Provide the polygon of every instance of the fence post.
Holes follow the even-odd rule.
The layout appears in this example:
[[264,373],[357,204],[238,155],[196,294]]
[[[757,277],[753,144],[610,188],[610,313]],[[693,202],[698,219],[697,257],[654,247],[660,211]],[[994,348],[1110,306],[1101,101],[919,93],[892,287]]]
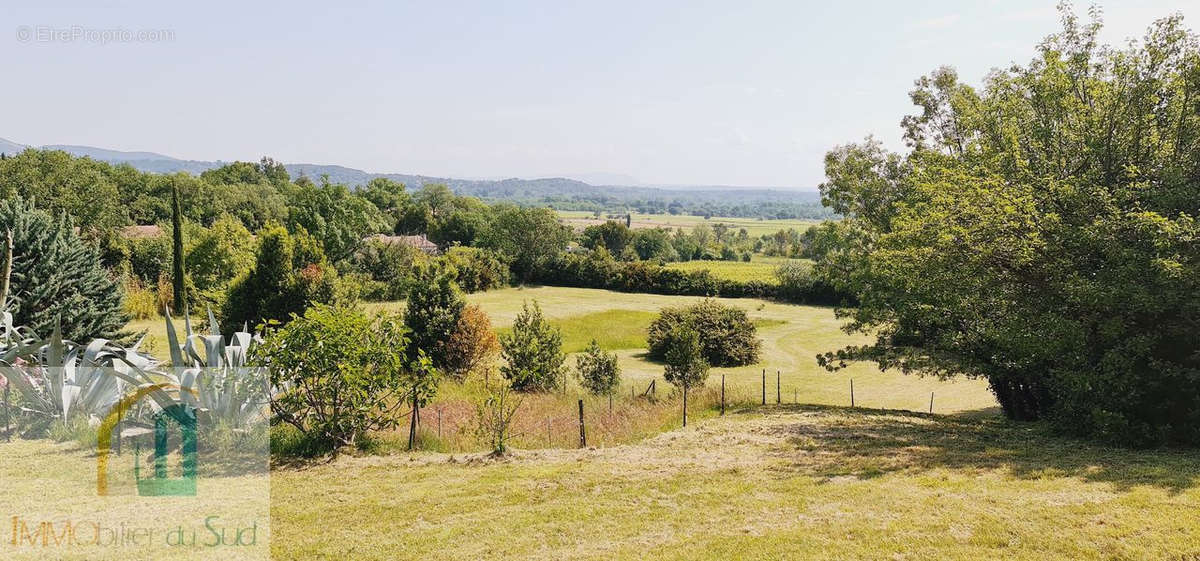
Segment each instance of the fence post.
[[934,392],[931,392],[930,403],[929,409],[929,413],[932,414],[933,412]]
[[586,436],[584,420],[584,404],[582,399],[578,399],[579,422],[580,436],[580,448],[586,448]]
[[765,367],[762,371],[762,405],[766,405],[766,390],[765,371]]
[[608,396],[608,403],[610,415],[612,413],[613,409],[613,401],[612,392],[610,392]]
[[851,407],[855,407],[854,388],[853,380],[851,377],[850,382],[850,391],[851,403]]
[[439,441],[442,437],[442,409],[440,406],[437,410],[437,427]]
[[777,370],[777,404],[781,404],[781,390],[780,379],[781,375],[779,370]]
[[683,427],[686,428],[687,424],[687,404],[688,388],[686,384],[683,387]]
[[725,380],[725,376],[726,375],[722,374],[721,391],[721,407],[720,414],[722,417],[725,413],[726,405]]

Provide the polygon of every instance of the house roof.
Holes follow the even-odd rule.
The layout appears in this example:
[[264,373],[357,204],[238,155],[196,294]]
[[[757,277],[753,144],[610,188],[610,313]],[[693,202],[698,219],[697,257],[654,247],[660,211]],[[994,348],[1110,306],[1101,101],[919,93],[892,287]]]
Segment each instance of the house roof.
[[398,244],[410,246],[430,254],[438,252],[438,246],[429,240],[424,234],[418,235],[391,235],[377,234],[366,238],[369,240],[376,240],[382,243],[389,244]]
[[120,231],[121,235],[128,239],[154,238],[163,235],[163,229],[156,225],[133,225],[124,227]]

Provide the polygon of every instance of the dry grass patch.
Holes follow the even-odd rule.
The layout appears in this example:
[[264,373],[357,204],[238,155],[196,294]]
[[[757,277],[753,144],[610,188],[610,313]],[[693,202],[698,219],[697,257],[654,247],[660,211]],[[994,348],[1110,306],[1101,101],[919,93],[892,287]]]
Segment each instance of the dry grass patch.
[[326,465],[274,473],[275,556],[290,559],[353,558],[360,559],[829,559],[977,559],[1173,559],[1200,552],[1200,457],[1195,452],[1118,450],[1049,436],[1033,425],[883,411],[801,406],[746,410],[652,437],[638,444],[595,449],[521,451],[502,461],[428,453],[369,459],[348,458]]

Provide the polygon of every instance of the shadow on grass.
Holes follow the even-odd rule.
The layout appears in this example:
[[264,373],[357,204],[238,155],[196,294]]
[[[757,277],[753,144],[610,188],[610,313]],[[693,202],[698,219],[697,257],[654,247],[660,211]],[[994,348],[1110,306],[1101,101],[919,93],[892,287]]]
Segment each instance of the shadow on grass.
[[770,431],[784,439],[773,453],[785,460],[784,471],[800,472],[828,479],[850,476],[865,479],[892,473],[912,474],[934,469],[948,469],[966,473],[1001,472],[1011,477],[1028,480],[1065,477],[1112,484],[1119,490],[1140,486],[1155,486],[1176,493],[1200,485],[1200,451],[1193,449],[1137,450],[1109,447],[1091,442],[1055,436],[1043,424],[1012,422],[994,417],[978,418],[974,412],[952,416],[932,415],[902,411],[804,405],[779,407],[779,411],[812,416],[813,422],[796,421],[773,426]]

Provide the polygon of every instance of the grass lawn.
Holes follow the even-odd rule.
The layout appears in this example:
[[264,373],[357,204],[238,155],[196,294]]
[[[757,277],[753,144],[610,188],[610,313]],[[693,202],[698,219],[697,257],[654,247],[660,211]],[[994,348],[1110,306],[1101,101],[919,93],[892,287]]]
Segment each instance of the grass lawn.
[[279,559],[676,559],[685,560],[840,559],[1034,560],[1057,559],[1194,559],[1200,552],[1200,456],[1193,451],[1134,451],[1106,448],[1044,434],[1038,425],[1015,425],[998,420],[833,407],[774,405],[747,409],[632,444],[605,448],[520,451],[507,460],[424,452],[383,457],[343,457],[333,462],[276,470],[272,477],[272,553]]
[[[840,372],[830,374],[816,364],[814,355],[846,345],[862,343],[868,339],[842,332],[832,308],[794,305],[763,300],[720,298],[724,302],[743,308],[760,327],[759,334],[763,341],[762,363],[745,367],[712,369],[708,382],[709,387],[718,387],[723,374],[730,389],[761,397],[762,370],[768,371],[768,400],[775,400],[775,371],[779,371],[780,401],[847,406],[850,401],[849,381],[854,380],[856,405],[871,407],[928,411],[931,391],[934,395],[934,412],[944,413],[995,408],[996,402],[982,381],[961,379],[948,381],[883,372],[868,364],[855,364]],[[594,336],[608,349],[617,351],[623,372],[622,395],[627,394],[632,384],[639,393],[654,379],[659,388],[670,388],[662,378],[662,366],[645,357],[644,330],[660,308],[700,302],[700,297],[670,296],[563,287],[518,287],[468,295],[468,300],[479,304],[490,316],[495,328],[509,327],[525,302],[538,301],[545,315],[564,330],[564,342],[569,353],[581,350]],[[158,319],[130,323],[130,329],[148,329],[147,344],[158,357],[166,356],[165,322]],[[403,311],[403,302],[365,304],[369,311]],[[177,322],[182,334],[182,321]]]
[[790,261],[807,262],[807,260],[791,259],[780,257],[765,257],[756,254],[751,262],[731,261],[700,261],[676,262],[667,264],[668,268],[685,271],[708,270],[717,278],[735,281],[759,281],[774,284],[778,283],[774,272],[781,265]]
[[[664,228],[689,230],[702,223],[713,225],[719,223],[728,224],[735,232],[744,227],[752,238],[792,228],[801,231],[821,221],[814,220],[787,219],[781,220],[761,220],[754,218],[714,217],[706,219],[701,216],[658,214],[645,214],[633,213],[631,227],[636,228]],[[599,219],[594,218],[593,213],[586,211],[557,211],[564,223],[580,230],[590,225],[599,224],[609,220],[603,216]]]

